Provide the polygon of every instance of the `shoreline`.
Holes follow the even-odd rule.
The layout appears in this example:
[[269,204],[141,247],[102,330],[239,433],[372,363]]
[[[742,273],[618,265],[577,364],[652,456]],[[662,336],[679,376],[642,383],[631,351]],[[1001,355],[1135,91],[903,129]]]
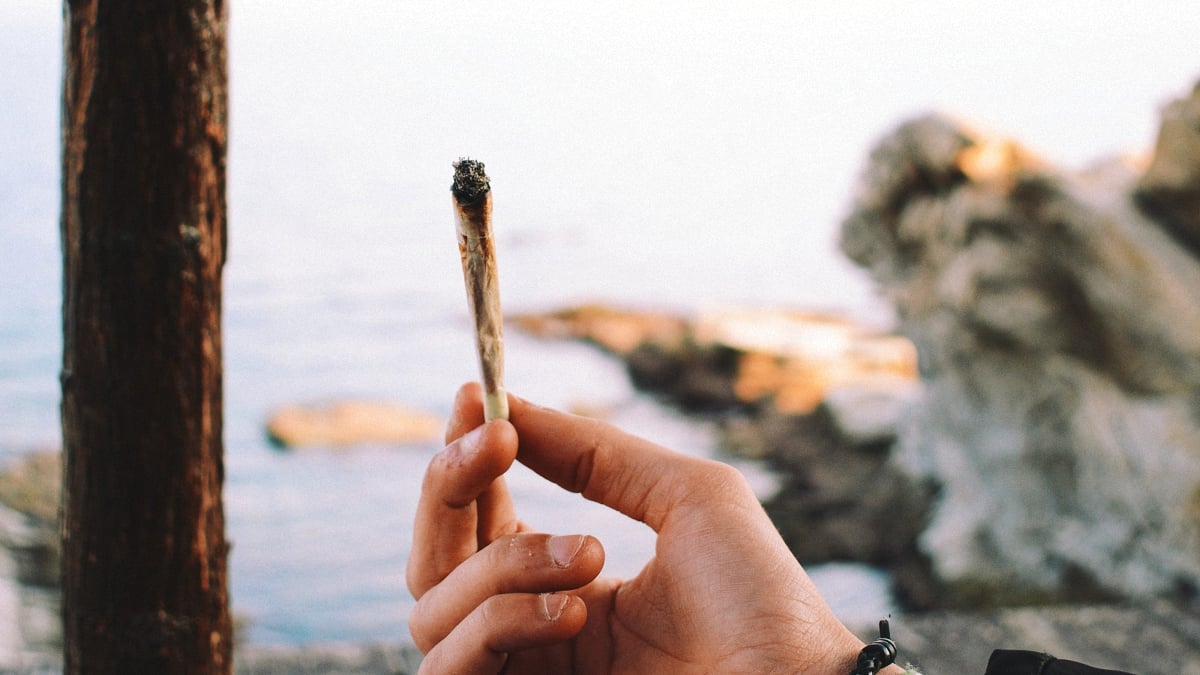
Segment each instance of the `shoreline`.
[[[1198,607],[1164,601],[1141,604],[1112,604],[1009,608],[990,611],[943,611],[892,616],[893,635],[899,646],[900,660],[919,666],[925,673],[982,673],[993,648],[1037,650],[1100,667],[1152,675],[1200,673],[1190,656],[1200,650],[1200,612]],[[235,649],[234,672],[240,675],[416,675],[422,655],[409,643],[364,642],[360,643],[329,643],[301,646],[241,645]],[[57,654],[26,654],[23,658],[0,660],[0,675],[48,675],[61,673],[61,660]],[[850,626],[863,641],[874,639],[875,626]]]

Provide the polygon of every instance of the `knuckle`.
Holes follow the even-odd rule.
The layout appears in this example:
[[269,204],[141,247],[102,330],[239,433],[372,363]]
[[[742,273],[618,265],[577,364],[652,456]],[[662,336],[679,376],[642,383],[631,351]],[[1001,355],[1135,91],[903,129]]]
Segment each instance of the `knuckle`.
[[433,634],[433,630],[427,618],[427,612],[424,608],[428,605],[419,601],[410,613],[408,620],[409,631],[415,646],[423,653],[427,653],[438,643]]
[[722,462],[710,460],[706,462],[706,471],[708,479],[715,485],[722,486],[739,486],[744,483],[744,479],[740,471],[729,464]]
[[751,488],[744,476],[738,469],[726,463],[713,460],[700,460],[697,470],[697,483],[705,486],[704,490],[694,491],[698,493],[707,493],[708,497],[719,496],[729,500],[738,501],[746,499],[755,499]]
[[[503,634],[525,623],[524,618],[516,615],[515,608],[509,598],[505,596],[492,596],[484,600],[465,620],[478,626],[479,633],[485,636],[484,641],[488,648],[497,649],[498,633]],[[507,630],[497,630],[498,628]]]

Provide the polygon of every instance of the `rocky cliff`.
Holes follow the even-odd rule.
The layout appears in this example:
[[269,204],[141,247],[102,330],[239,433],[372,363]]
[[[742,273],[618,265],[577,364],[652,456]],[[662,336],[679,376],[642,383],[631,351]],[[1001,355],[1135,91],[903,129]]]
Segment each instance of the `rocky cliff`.
[[990,137],[942,116],[926,116],[901,125],[874,149],[841,235],[843,251],[868,271],[897,309],[900,331],[918,346],[922,394],[897,436],[890,463],[937,490],[928,525],[917,540],[947,598],[955,602],[1010,602],[1081,597],[1195,593],[1200,587],[1200,92],[1200,87],[1166,108],[1158,145],[1150,158],[1110,160],[1078,172],[1056,167],[1009,139]]

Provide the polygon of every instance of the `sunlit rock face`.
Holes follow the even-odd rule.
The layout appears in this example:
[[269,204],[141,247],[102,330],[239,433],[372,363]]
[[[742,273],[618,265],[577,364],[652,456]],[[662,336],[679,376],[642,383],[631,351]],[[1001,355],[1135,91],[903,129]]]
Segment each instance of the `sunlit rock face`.
[[909,474],[937,484],[938,496],[919,544],[950,597],[960,601],[995,602],[1195,591],[1200,585],[1200,209],[1200,86],[1187,99],[1167,107],[1159,147],[1149,160],[1115,159],[1075,173],[1050,165],[1011,140],[987,137],[943,116],[928,116],[903,124],[874,149],[842,233],[842,250],[869,272],[896,308],[901,330],[918,348],[923,398],[900,431],[892,459]]
[[295,448],[307,446],[338,447],[366,444],[399,445],[434,443],[441,437],[444,421],[431,413],[391,402],[349,399],[322,406],[285,405],[273,411],[266,423],[267,438],[278,447]]

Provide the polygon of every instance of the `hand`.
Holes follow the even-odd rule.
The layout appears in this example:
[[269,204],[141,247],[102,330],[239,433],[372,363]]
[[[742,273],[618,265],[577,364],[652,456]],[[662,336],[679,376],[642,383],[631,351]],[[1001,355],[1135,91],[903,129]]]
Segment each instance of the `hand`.
[[[447,432],[447,447],[430,462],[423,484],[406,581],[418,603],[408,622],[416,644],[426,655],[420,673],[788,673],[850,674],[862,644],[836,618],[784,544],[742,476],[726,464],[675,453],[603,423],[542,408],[510,396],[510,421],[483,422],[481,389],[473,383],[460,389]],[[586,535],[556,537],[531,531],[518,520],[502,476],[515,458],[557,484],[645,523],[657,532],[656,555],[632,580],[598,578],[604,555],[600,542]]]

